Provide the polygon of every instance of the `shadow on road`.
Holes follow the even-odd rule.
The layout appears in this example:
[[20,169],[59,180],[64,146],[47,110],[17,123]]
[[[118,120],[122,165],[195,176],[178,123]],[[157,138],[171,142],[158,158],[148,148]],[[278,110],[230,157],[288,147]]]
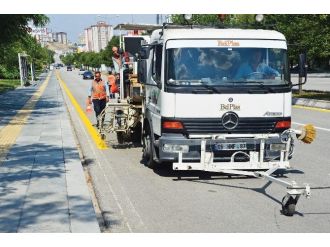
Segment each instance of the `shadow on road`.
[[[17,113],[21,110],[31,97],[32,97],[39,87],[37,86],[32,86],[28,88],[21,88],[11,91],[9,91],[3,94],[0,94],[0,128],[7,125]],[[34,119],[38,119],[38,117],[54,115],[49,109],[59,108],[59,102],[54,101],[50,101],[49,99],[41,97],[36,104],[35,108],[30,116]],[[40,124],[37,120],[36,122],[32,122],[29,124]]]
[[[186,181],[190,182],[206,184],[211,185],[232,188],[242,190],[249,190],[263,195],[282,206],[281,201],[274,197],[268,194],[266,190],[272,183],[271,181],[267,181],[266,184],[261,187],[248,187],[236,185],[221,183],[220,181],[226,182],[230,181],[249,180],[260,180],[260,178],[251,177],[240,175],[235,175],[220,173],[200,171],[178,171],[172,170],[172,163],[167,163],[153,170],[158,176],[167,177],[173,177],[173,181]],[[289,170],[279,170],[273,177],[288,178],[285,174],[304,174],[304,172],[300,170],[294,169]],[[296,211],[296,214],[300,216],[305,215]],[[285,192],[283,192],[284,197]],[[143,161],[140,162],[143,163]]]

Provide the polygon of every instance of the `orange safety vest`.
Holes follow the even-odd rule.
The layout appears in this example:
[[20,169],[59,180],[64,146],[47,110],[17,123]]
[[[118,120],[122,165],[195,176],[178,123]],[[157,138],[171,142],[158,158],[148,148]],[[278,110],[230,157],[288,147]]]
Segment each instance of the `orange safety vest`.
[[111,89],[111,93],[117,93],[119,92],[118,88],[116,84],[116,77],[113,75],[109,75],[108,77],[109,85],[111,86],[110,91]]
[[101,100],[106,98],[106,93],[105,84],[103,80],[101,80],[98,82],[97,83],[94,79],[93,81],[92,88],[93,91],[92,96],[93,99],[97,99]]

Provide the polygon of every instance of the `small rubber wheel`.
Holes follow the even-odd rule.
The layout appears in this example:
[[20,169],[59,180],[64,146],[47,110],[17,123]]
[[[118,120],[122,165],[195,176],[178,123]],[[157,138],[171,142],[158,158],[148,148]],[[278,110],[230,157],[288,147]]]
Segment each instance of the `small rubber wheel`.
[[287,196],[283,197],[282,202],[282,213],[287,216],[293,216],[295,212],[296,202],[296,201],[291,195],[290,197],[286,204],[284,204],[284,201],[286,197]]
[[123,144],[124,142],[124,133],[122,132],[117,132],[117,140],[118,144]]

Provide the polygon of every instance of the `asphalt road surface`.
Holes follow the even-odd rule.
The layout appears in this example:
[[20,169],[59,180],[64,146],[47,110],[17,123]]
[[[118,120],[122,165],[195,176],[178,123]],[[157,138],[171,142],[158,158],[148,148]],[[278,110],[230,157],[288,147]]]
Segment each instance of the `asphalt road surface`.
[[[303,85],[303,90],[308,90],[325,91],[330,92],[330,75],[328,74],[316,74],[318,75],[309,74],[307,79],[307,83]],[[292,79],[291,79],[293,83],[298,83],[298,78],[296,75],[292,75]],[[298,87],[293,87],[296,89],[298,89]]]
[[[291,162],[293,169],[282,178],[287,181],[294,180],[299,183],[309,183],[312,187],[312,196],[309,200],[303,197],[299,200],[296,209],[297,213],[292,217],[288,217],[281,214],[281,201],[285,193],[285,188],[275,184],[268,185],[267,180],[242,177],[229,178],[218,174],[212,174],[211,178],[207,177],[210,173],[196,171],[192,172],[174,171],[168,166],[158,170],[152,170],[141,164],[141,147],[135,147],[120,149],[111,146],[106,150],[97,149],[72,106],[68,104],[71,115],[85,160],[85,164],[91,174],[96,195],[107,227],[104,231],[109,232],[257,232],[330,232],[330,150],[329,146],[330,136],[330,113],[311,110],[293,108],[293,127],[297,127],[301,124],[312,123],[318,128],[316,141],[310,145],[303,144],[296,141],[295,155]],[[67,72],[64,68],[59,70],[63,79],[80,105],[84,110],[90,80],[82,80],[77,70]],[[107,140],[110,145],[116,143],[114,137]],[[90,116],[91,120],[95,122],[94,116]],[[177,179],[178,175],[182,176],[182,180]]]

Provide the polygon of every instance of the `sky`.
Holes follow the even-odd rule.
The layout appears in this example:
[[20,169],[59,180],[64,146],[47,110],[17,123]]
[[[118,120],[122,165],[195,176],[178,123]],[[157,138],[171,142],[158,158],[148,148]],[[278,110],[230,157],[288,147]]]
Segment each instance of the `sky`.
[[[120,23],[128,23],[151,24],[156,24],[156,14],[144,14],[146,15],[138,14],[132,15],[128,14],[124,14],[118,15],[112,14],[108,15],[102,14],[99,15],[95,14],[90,15],[82,14],[49,14],[47,15],[50,19],[50,23],[46,26],[52,30],[52,32],[66,32],[70,41],[74,43],[78,41],[79,34],[83,33],[85,28],[97,23],[99,21],[105,21],[109,24],[115,26]],[[164,19],[166,15],[162,15]]]

